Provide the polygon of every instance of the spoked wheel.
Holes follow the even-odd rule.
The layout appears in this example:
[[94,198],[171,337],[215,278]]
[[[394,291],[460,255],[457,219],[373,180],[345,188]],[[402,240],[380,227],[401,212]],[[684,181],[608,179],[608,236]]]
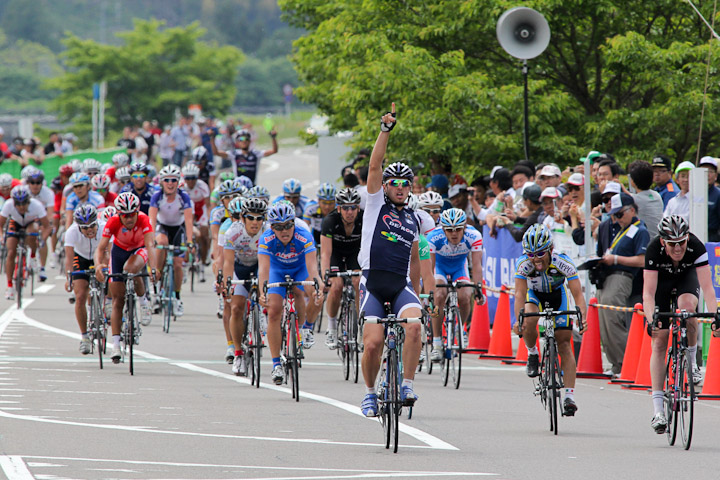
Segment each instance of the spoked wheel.
[[550,423],[550,429],[556,436],[558,433],[558,416],[560,389],[557,355],[556,345],[553,342],[548,350],[549,373],[548,396],[548,400]]
[[18,250],[17,261],[15,267],[15,285],[17,297],[17,308],[20,309],[22,308],[22,290],[24,278],[23,272],[25,268],[25,259],[24,248],[18,245]]
[[252,310],[252,341],[254,346],[253,350],[254,374],[254,384],[258,389],[260,385],[261,358],[263,346],[260,323],[260,315],[258,306],[256,304]]
[[191,292],[194,292],[194,285],[197,268],[196,264],[194,262],[194,258],[190,263],[190,268],[189,266],[190,274]]
[[344,380],[348,380],[350,376],[350,356],[348,340],[348,320],[346,307],[344,305],[341,309],[341,314],[337,320],[335,336],[336,334],[336,349],[342,361],[342,373]]
[[392,444],[394,453],[397,453],[398,449],[399,417],[402,408],[399,389],[398,370],[398,365],[397,350],[390,350],[388,362],[388,399],[389,397],[388,407],[389,427],[388,429],[390,437],[387,448]]
[[350,367],[350,374],[352,377],[354,383],[358,383],[359,367],[359,358],[358,339],[357,330],[358,332],[357,317],[354,308],[351,308],[348,317],[348,352]]
[[390,403],[389,376],[387,368],[387,359],[383,358],[381,362],[381,367],[376,382],[376,389],[378,401],[378,411],[380,423],[383,429],[385,441],[385,448],[389,449],[391,440],[390,431],[391,424],[390,415],[391,417]]
[[128,337],[125,343],[129,345],[129,371],[131,375],[134,375],[134,357],[133,352],[135,340],[135,307],[134,298],[129,299],[127,324],[128,326]]
[[93,349],[97,349],[99,360],[99,365],[100,369],[103,369],[103,329],[102,327],[104,314],[102,310],[101,300],[95,294],[91,301],[91,306],[90,317],[92,325],[93,337]]
[[670,352],[668,355],[666,370],[664,395],[663,400],[666,419],[667,420],[666,435],[669,445],[674,445],[676,440],[678,419],[676,414],[677,396],[675,390],[675,381],[674,372],[675,368],[674,353]]
[[292,391],[292,395],[296,402],[299,402],[299,375],[298,370],[299,364],[298,351],[298,344],[296,327],[297,321],[295,317],[291,317],[289,320],[290,324],[290,329],[288,341],[289,351],[288,361],[289,363],[289,373]]
[[453,322],[453,312],[451,310],[447,312],[446,319],[443,324],[442,340],[443,348],[443,359],[441,365],[441,379],[443,386],[447,386],[451,367],[450,363],[453,353],[451,349],[453,333],[453,330],[451,326]]
[[462,357],[462,325],[460,321],[460,316],[456,313],[454,316],[452,341],[451,350],[451,362],[453,383],[456,389],[458,389],[460,385]]
[[682,358],[679,371],[680,385],[680,390],[677,402],[681,437],[685,451],[689,449],[691,444],[692,439],[694,415],[694,403],[695,397],[694,384],[692,378],[692,371],[688,357],[689,353],[686,353]]
[[[424,334],[426,338],[425,341],[425,358],[426,370],[427,374],[431,374],[433,369],[433,363],[431,360],[432,344],[433,342],[432,327],[426,324]],[[426,321],[431,322],[430,317]]]

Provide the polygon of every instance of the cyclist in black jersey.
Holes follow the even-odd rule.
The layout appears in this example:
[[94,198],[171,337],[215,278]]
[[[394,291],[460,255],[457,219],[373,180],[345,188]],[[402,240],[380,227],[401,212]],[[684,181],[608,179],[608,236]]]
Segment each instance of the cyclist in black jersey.
[[[677,214],[663,218],[658,227],[659,236],[655,238],[649,243],[645,257],[643,297],[643,310],[649,325],[652,325],[656,305],[661,312],[670,312],[671,291],[676,290],[677,300],[677,308],[693,312],[697,310],[701,288],[708,311],[717,311],[717,303],[705,244],[690,232],[688,222]],[[665,356],[668,348],[669,320],[659,321],[656,329],[647,328],[652,336],[652,350],[650,362],[653,404],[655,413],[651,421],[652,428],[659,434],[665,433],[667,425],[663,404],[663,385],[665,377]],[[688,318],[687,323],[688,351],[692,369],[693,383],[698,384],[702,379],[701,372],[695,361],[697,350],[697,318]]]
[[[321,272],[336,271],[361,270],[357,258],[360,248],[362,233],[362,213],[359,209],[360,196],[354,189],[346,188],[339,191],[335,196],[336,209],[330,213],[323,219],[320,239],[321,247]],[[326,334],[326,345],[331,349],[335,349],[337,345],[336,331],[337,323],[337,317],[343,286],[342,278],[331,278],[331,285],[327,299],[328,327]],[[352,277],[353,283],[357,292],[359,286],[359,277]]]

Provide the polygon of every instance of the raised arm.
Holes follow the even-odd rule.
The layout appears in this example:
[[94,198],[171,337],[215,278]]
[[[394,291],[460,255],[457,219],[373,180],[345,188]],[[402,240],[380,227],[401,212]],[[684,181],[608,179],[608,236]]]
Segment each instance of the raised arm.
[[390,132],[396,124],[396,115],[395,104],[393,101],[390,113],[385,114],[382,118],[381,123],[381,130],[375,143],[370,159],[367,184],[367,190],[368,194],[373,194],[378,192],[382,186],[382,166],[386,151]]

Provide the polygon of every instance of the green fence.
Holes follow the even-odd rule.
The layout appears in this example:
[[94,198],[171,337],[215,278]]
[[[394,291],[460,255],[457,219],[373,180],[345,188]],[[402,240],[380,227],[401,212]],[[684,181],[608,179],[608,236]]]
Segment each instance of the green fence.
[[[53,155],[46,157],[42,164],[38,165],[31,161],[29,165],[33,165],[45,172],[45,177],[49,179],[55,178],[58,174],[60,166],[73,160],[76,159],[81,161],[88,158],[94,158],[102,163],[111,163],[113,155],[126,151],[126,147],[117,147],[113,148],[96,151],[89,150],[74,152],[73,154],[62,157]],[[15,178],[19,178],[22,167],[16,160],[5,160],[0,166],[0,174],[5,173],[9,173]]]

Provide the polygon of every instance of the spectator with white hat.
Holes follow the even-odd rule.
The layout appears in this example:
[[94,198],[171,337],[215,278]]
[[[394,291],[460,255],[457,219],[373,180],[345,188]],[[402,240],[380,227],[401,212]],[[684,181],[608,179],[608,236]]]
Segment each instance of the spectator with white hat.
[[708,241],[712,242],[716,242],[720,241],[720,188],[716,187],[717,175],[717,159],[709,156],[705,156],[700,159],[698,167],[707,169],[708,175]]
[[694,164],[688,161],[684,161],[679,164],[675,170],[675,180],[680,190],[677,195],[673,197],[668,201],[664,211],[664,216],[679,215],[689,222],[690,208],[690,202],[688,194],[689,190],[689,172],[695,168]]
[[542,191],[540,199],[544,213],[540,215],[539,221],[548,227],[552,231],[565,228],[565,223],[562,217],[562,200],[563,196],[559,189],[555,187],[547,187]]
[[559,167],[553,164],[545,164],[536,176],[536,182],[543,189],[550,187],[560,188],[563,194],[567,193],[562,185],[561,174]]
[[568,179],[566,183],[566,187],[568,191],[568,198],[563,207],[565,216],[569,217],[572,228],[575,229],[579,227],[581,223],[584,223],[584,212],[583,207],[585,198],[584,197],[584,175],[580,173],[573,173]]

